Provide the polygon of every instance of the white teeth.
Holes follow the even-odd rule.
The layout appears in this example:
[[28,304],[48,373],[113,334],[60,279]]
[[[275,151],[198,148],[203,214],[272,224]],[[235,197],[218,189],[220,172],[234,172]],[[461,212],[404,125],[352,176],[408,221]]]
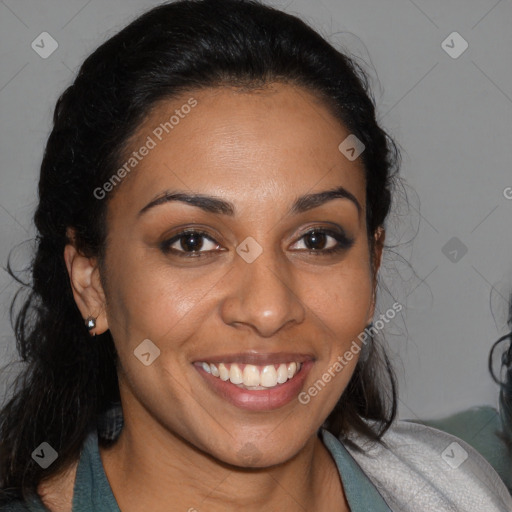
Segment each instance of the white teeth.
[[277,373],[274,365],[269,365],[264,367],[261,373],[261,386],[268,387],[272,387],[276,386],[277,382]]
[[218,367],[219,371],[219,375],[220,377],[223,381],[227,381],[229,378],[229,371],[223,363],[220,363]]
[[281,384],[287,381],[288,377],[288,372],[287,367],[283,362],[279,367],[277,371],[277,383]]
[[279,364],[276,370],[276,365],[267,365],[263,367],[250,364],[243,365],[243,372],[238,363],[227,364],[221,363],[217,364],[202,362],[199,364],[206,372],[225,381],[229,380],[230,382],[243,388],[255,390],[260,390],[274,387],[279,384],[283,384],[288,380],[294,377],[301,369],[302,363],[291,362]]
[[253,365],[247,364],[244,369],[243,374],[243,384],[246,386],[260,386],[260,373],[257,367]]
[[297,370],[297,364],[294,362],[292,362],[288,364],[287,370],[288,374],[288,378],[291,379],[295,374]]
[[236,363],[232,363],[231,366],[229,374],[229,380],[234,384],[239,384],[243,383],[243,376],[242,372]]

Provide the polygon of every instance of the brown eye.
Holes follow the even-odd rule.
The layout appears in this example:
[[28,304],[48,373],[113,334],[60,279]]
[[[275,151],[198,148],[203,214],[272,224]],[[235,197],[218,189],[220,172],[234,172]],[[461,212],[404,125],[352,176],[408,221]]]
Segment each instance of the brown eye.
[[181,236],[179,240],[180,248],[186,251],[196,251],[200,250],[203,246],[203,235],[196,233],[188,233]]
[[327,241],[327,235],[320,231],[311,231],[304,236],[304,240],[306,248],[312,250],[320,250],[325,248]]
[[220,249],[220,244],[219,244],[205,233],[198,231],[187,231],[179,233],[170,239],[165,241],[161,244],[161,248],[164,253],[174,252],[184,256],[188,255],[199,256],[201,253],[208,252]]
[[305,251],[311,253],[320,255],[322,254],[326,255],[342,251],[350,248],[353,244],[354,240],[347,237],[344,233],[331,230],[317,228],[309,231],[302,236],[292,247],[293,250]]

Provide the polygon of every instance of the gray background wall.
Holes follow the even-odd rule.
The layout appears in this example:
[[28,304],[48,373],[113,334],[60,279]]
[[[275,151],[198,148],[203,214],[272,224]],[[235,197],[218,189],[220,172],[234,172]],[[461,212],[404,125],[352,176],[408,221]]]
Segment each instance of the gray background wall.
[[[399,244],[394,253],[388,252],[382,274],[383,285],[379,306],[381,313],[396,299],[406,306],[404,315],[386,328],[386,338],[400,377],[400,415],[405,418],[436,417],[475,405],[497,403],[497,388],[487,372],[487,355],[493,340],[505,332],[508,294],[512,291],[512,143],[512,30],[512,2],[508,0],[373,0],[272,1],[276,6],[303,17],[338,46],[342,45],[367,63],[381,122],[400,144],[403,152],[402,174],[407,182],[408,206],[401,200],[389,226],[389,241]],[[38,172],[55,102],[87,54],[144,10],[160,2],[147,0],[0,0],[0,241],[0,264],[5,266],[10,248],[34,236],[31,219],[35,207]],[[8,307],[16,286],[2,268],[0,272],[0,359],[2,366],[15,358],[13,333],[8,319]],[[30,45],[35,40],[41,53],[51,48],[49,38],[41,43],[40,33],[47,32],[58,42],[58,48],[44,60]],[[15,252],[14,265],[19,270],[29,260],[30,243]],[[18,369],[16,364],[0,376],[0,396]],[[469,46],[460,56],[464,43],[451,32],[458,32]]]

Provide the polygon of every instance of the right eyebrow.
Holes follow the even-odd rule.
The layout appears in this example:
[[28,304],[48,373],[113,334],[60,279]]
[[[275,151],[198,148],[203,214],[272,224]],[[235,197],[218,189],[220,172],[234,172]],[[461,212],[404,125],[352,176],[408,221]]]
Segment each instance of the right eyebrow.
[[186,203],[200,208],[207,212],[217,214],[222,214],[232,216],[234,215],[235,209],[234,205],[227,201],[217,198],[200,194],[194,194],[166,191],[154,199],[140,210],[138,214],[139,217],[152,208],[170,202],[177,201]]

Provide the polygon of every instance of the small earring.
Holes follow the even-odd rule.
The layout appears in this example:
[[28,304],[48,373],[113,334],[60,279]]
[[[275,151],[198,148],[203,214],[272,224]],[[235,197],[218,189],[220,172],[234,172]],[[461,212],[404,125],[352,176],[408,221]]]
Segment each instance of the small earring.
[[89,331],[90,331],[96,327],[96,320],[94,317],[90,316],[85,320],[85,324],[88,330]]

